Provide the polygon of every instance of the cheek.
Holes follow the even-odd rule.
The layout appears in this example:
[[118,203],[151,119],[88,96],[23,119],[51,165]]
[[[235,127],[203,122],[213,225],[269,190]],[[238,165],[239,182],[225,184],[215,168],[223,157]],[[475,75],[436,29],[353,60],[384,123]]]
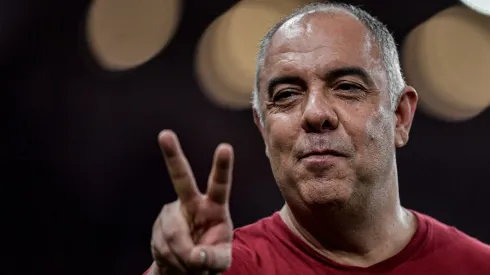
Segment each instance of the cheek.
[[271,162],[277,163],[279,161],[281,162],[289,156],[292,150],[294,143],[296,139],[296,134],[298,131],[297,127],[290,117],[278,117],[277,119],[275,116],[273,121],[271,117],[266,124],[265,129],[267,133],[267,141],[266,141]]
[[369,144],[374,143],[376,143],[382,140],[384,132],[382,128],[382,120],[380,116],[376,114],[372,114],[367,121],[365,121],[366,128],[365,129],[366,136],[365,137],[365,142]]
[[394,133],[390,121],[390,117],[388,112],[384,110],[374,112],[370,116],[366,116],[365,127],[364,131],[365,135],[357,140],[357,144],[359,148],[360,154],[363,159],[370,162],[370,165],[377,167],[386,162],[393,150],[392,146]]
[[379,110],[372,115],[366,124],[366,129],[367,135],[370,141],[381,144],[388,147],[388,144],[392,143],[394,136],[394,128],[392,124],[392,121],[389,110],[384,108]]
[[[389,146],[389,142],[393,140],[393,131],[390,130],[390,120],[388,111],[383,109],[366,109],[356,109],[357,114],[355,115],[344,116],[343,124],[348,134],[352,140],[353,146],[355,147],[356,155],[361,159],[367,159],[370,161],[379,161],[381,151],[385,150]],[[385,154],[381,153],[384,157]]]

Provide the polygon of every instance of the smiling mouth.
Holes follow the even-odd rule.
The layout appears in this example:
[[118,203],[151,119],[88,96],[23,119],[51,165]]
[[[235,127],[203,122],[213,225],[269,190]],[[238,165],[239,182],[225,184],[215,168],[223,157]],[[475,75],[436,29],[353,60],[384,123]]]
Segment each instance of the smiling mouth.
[[342,158],[346,156],[336,151],[330,150],[324,150],[320,151],[315,151],[309,152],[303,155],[299,160],[310,169],[319,170],[317,169],[323,170],[333,166]]
[[312,151],[305,154],[301,157],[302,159],[306,158],[317,157],[324,157],[328,156],[337,157],[343,157],[345,156],[336,151],[332,150],[323,150],[319,151]]

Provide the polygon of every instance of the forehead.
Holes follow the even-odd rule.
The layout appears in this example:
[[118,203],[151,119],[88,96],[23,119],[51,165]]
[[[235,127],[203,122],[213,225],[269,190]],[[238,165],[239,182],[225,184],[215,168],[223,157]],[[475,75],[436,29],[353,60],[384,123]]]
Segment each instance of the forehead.
[[368,72],[373,70],[379,66],[379,54],[371,35],[369,31],[361,22],[351,15],[343,12],[330,11],[303,14],[293,18],[281,26],[272,38],[266,53],[263,71],[265,75],[287,71],[323,71],[331,68],[345,66],[355,66],[364,68]]

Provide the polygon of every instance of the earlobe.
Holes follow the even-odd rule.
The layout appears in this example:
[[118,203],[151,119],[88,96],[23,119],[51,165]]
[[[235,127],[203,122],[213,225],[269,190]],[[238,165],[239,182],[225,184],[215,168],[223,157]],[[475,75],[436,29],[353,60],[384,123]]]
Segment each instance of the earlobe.
[[403,147],[406,143],[404,142],[402,138],[397,138],[395,142],[396,147],[399,148]]
[[[408,142],[409,138],[409,128],[401,124],[396,124],[400,126],[397,126],[397,127],[395,135],[395,146],[398,148],[404,147]],[[398,123],[399,119],[397,116],[397,121]]]

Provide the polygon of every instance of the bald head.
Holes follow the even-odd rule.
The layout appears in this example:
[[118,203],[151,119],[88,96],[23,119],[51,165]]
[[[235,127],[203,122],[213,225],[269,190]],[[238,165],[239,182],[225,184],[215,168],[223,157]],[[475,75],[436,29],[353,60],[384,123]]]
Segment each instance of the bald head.
[[[302,36],[306,44],[308,43],[314,28],[322,29],[326,27],[326,20],[322,21],[321,18],[328,18],[341,21],[352,20],[356,20],[366,31],[365,43],[360,50],[369,51],[375,49],[377,52],[378,60],[384,72],[387,89],[391,98],[392,105],[395,106],[398,97],[405,85],[400,66],[396,45],[392,36],[386,27],[379,21],[366,12],[356,7],[350,5],[334,3],[314,3],[306,6],[298,10],[275,25],[267,34],[261,42],[257,63],[254,92],[252,100],[254,108],[259,116],[261,124],[263,121],[260,96],[262,92],[259,85],[261,74],[264,68],[264,62],[270,52],[268,51],[276,39],[276,34],[281,34],[282,39],[290,39],[293,35]],[[340,30],[338,31],[350,31],[346,29]],[[350,40],[344,43],[352,43]],[[343,24],[336,24],[337,27]],[[306,20],[310,23],[305,24]]]

